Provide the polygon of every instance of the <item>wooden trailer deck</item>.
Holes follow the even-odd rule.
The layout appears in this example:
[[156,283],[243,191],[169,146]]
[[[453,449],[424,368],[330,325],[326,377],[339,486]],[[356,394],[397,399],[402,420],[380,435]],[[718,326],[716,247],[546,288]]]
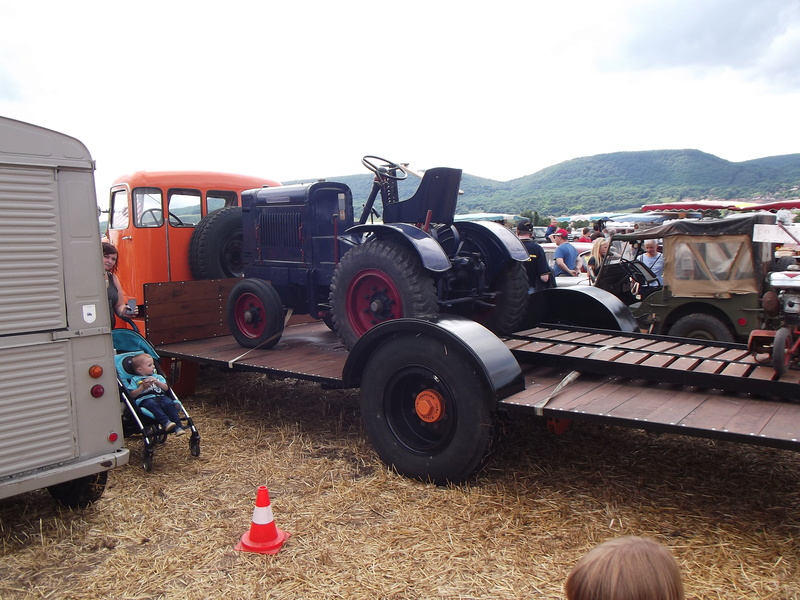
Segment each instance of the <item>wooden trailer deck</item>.
[[[522,367],[527,389],[499,401],[499,409],[532,413],[545,418],[594,421],[623,426],[800,450],[800,370],[790,370],[778,381],[772,368],[757,364],[742,345],[698,342],[664,337],[571,328],[539,327],[503,339]],[[229,334],[223,316],[224,301],[232,279],[219,282],[188,282],[184,284],[154,284],[154,290],[148,292],[147,336],[161,355],[238,370],[255,371],[315,381],[328,386],[342,386],[342,372],[348,353],[335,334],[321,322],[301,317],[289,322],[279,343],[270,350],[242,349]],[[579,371],[577,378],[553,395],[554,390],[566,376]]]

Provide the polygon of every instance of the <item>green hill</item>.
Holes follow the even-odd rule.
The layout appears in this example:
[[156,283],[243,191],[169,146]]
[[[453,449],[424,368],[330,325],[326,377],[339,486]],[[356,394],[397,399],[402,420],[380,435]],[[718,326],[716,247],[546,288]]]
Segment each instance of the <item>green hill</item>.
[[[645,204],[693,198],[749,199],[766,196],[780,198],[797,197],[800,184],[800,154],[769,157],[740,162],[731,162],[697,150],[660,150],[636,152],[621,152],[574,159],[541,170],[531,175],[505,182],[500,182],[464,173],[461,186],[465,194],[459,199],[458,212],[492,212],[519,213],[525,210],[537,211],[541,215],[626,210],[634,210]],[[369,192],[372,176],[365,174],[331,178],[346,183],[352,188],[355,207],[360,207]]]

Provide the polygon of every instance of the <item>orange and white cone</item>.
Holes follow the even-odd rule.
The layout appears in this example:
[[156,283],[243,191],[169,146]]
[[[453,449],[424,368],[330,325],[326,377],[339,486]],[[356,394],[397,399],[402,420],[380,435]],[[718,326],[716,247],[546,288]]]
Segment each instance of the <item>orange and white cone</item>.
[[267,487],[260,486],[257,492],[256,505],[254,509],[250,530],[243,534],[239,543],[235,546],[235,550],[267,554],[277,554],[290,534],[281,530],[275,525]]

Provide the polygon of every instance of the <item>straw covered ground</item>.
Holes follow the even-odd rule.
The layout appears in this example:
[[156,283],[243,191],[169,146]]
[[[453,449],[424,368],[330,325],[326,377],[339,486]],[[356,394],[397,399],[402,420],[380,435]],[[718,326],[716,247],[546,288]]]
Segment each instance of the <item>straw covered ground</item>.
[[[503,423],[503,435],[485,469],[465,486],[437,487],[396,476],[379,462],[361,432],[357,394],[293,380],[275,381],[253,373],[226,373],[203,369],[198,394],[185,400],[203,436],[201,457],[191,458],[186,439],[173,436],[157,450],[152,473],[140,469],[141,441],[131,439],[132,463],[111,473],[105,496],[83,512],[57,508],[44,490],[0,501],[0,598],[107,598],[130,599],[183,598],[380,599],[563,598],[563,581],[574,562],[598,542],[620,535],[649,535],[669,545],[681,565],[688,598],[800,600],[800,456],[790,452],[584,424],[557,438],[534,420],[517,418]],[[277,526],[293,534],[276,556],[235,552],[234,545],[250,525],[257,485],[268,485]]]

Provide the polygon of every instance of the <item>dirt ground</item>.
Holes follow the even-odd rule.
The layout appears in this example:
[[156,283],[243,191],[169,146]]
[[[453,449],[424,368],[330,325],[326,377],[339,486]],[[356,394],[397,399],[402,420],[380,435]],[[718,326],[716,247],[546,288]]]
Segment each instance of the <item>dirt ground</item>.
[[[132,463],[111,473],[105,496],[84,512],[58,508],[45,490],[0,500],[0,598],[149,599],[171,598],[380,599],[563,598],[562,583],[574,562],[598,542],[620,535],[649,535],[670,546],[681,566],[688,598],[799,600],[800,594],[799,502],[800,456],[790,452],[579,423],[563,436],[553,436],[534,419],[516,417],[502,424],[502,435],[485,469],[466,485],[438,487],[398,477],[378,461],[361,431],[357,393],[292,380],[273,381],[259,374],[227,373],[203,369],[198,394],[184,400],[203,437],[201,457],[190,457],[187,439],[172,436],[156,452],[152,473],[141,470],[141,440],[128,439]],[[292,535],[276,556],[236,552],[233,547],[250,525],[257,485],[268,485],[276,525]]]

